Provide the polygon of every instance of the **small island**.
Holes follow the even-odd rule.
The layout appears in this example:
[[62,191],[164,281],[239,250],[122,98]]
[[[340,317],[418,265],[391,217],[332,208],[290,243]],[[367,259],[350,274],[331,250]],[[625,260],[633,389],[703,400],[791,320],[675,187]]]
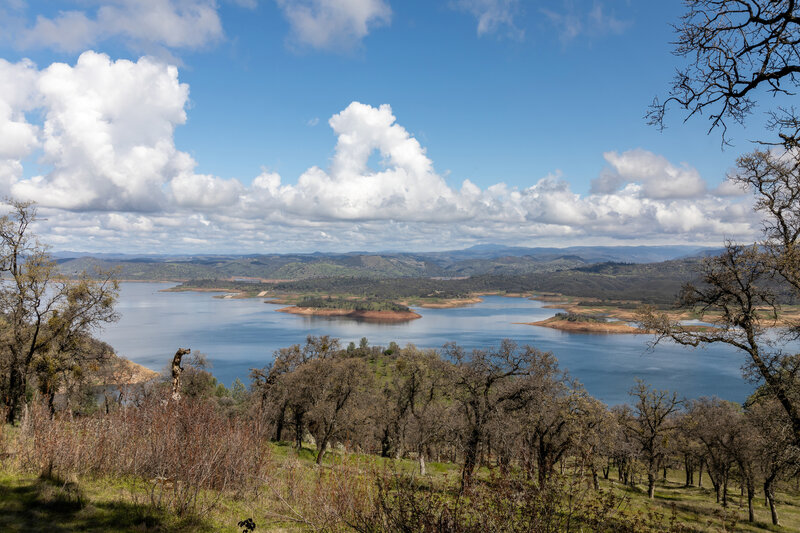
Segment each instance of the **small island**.
[[412,311],[406,306],[389,301],[366,299],[357,299],[310,297],[306,297],[292,306],[276,310],[280,312],[300,315],[313,316],[341,317],[367,321],[384,322],[402,322],[421,318],[421,315]]
[[556,315],[545,320],[526,324],[536,326],[547,327],[564,331],[583,333],[624,334],[640,334],[647,332],[623,322],[619,321],[609,321],[606,317],[591,315],[586,315],[569,312],[564,313],[556,313]]

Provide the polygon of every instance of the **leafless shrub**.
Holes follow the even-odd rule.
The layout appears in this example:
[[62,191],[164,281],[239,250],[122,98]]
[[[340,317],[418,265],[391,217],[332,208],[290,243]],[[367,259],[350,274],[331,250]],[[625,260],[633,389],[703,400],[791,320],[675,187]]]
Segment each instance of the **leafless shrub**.
[[268,512],[271,518],[281,523],[292,524],[314,531],[337,531],[348,528],[348,517],[357,514],[363,514],[374,504],[373,497],[375,487],[368,462],[356,459],[347,459],[344,464],[325,467],[318,466],[311,468],[295,459],[284,459],[268,470],[268,474],[264,479],[264,484],[267,488]]
[[73,420],[53,419],[43,407],[34,407],[31,412],[30,423],[23,433],[29,444],[22,447],[21,463],[25,468],[48,475],[72,473],[99,476],[109,475],[128,476],[133,480],[145,480],[152,505],[171,509],[180,515],[190,512],[201,514],[208,511],[222,494],[243,495],[258,489],[268,454],[261,437],[245,419],[231,419],[220,414],[213,403],[208,401],[163,402],[151,399],[138,408],[122,409],[106,415],[97,415]]
[[531,480],[520,476],[495,477],[474,484],[464,491],[450,491],[430,485],[430,481],[403,474],[384,473],[375,477],[375,487],[365,505],[350,508],[340,507],[344,521],[354,530],[365,533],[434,531],[447,533],[498,532],[545,532],[596,531],[635,532],[680,532],[686,529],[675,521],[674,512],[671,517],[656,513],[643,514],[628,510],[627,501],[611,492],[585,490],[577,477],[561,478],[542,487]]

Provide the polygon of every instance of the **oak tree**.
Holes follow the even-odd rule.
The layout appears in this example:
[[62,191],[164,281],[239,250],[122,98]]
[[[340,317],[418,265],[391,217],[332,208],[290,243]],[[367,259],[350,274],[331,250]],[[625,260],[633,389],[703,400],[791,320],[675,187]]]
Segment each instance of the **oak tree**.
[[46,249],[32,232],[31,225],[36,221],[36,208],[32,203],[9,201],[11,211],[0,218],[0,271],[4,278],[0,286],[0,368],[2,399],[7,409],[6,421],[13,423],[20,415],[29,381],[37,364],[42,360],[61,361],[67,356],[78,367],[95,353],[84,350],[86,338],[99,326],[117,320],[114,306],[118,293],[118,285],[113,272],[96,272],[94,278],[84,275],[76,280],[68,280],[58,274],[55,263],[49,256]]

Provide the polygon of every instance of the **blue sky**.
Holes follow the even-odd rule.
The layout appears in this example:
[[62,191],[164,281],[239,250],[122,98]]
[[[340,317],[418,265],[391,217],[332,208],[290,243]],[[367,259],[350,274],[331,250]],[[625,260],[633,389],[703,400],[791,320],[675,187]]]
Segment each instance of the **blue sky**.
[[716,243],[727,237],[753,239],[758,227],[747,198],[722,183],[751,138],[762,136],[760,113],[730,132],[734,145],[722,151],[719,134],[706,135],[707,123],[673,113],[664,132],[646,124],[643,115],[655,95],[663,95],[680,60],[671,54],[672,28],[683,9],[679,2],[471,0],[133,0],[9,1],[0,11],[0,131],[15,142],[0,140],[0,185],[6,194],[37,201],[48,218],[39,229],[54,247],[94,251],[227,252],[453,248],[488,242],[530,245]]

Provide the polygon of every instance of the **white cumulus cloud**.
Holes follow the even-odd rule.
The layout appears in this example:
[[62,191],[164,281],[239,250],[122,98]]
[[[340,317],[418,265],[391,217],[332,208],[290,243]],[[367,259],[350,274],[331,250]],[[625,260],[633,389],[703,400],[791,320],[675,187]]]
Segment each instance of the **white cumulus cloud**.
[[197,48],[219,40],[224,36],[216,0],[104,0],[100,1],[75,1],[76,9],[61,11],[57,16],[50,18],[39,15],[32,26],[22,31],[17,43],[24,48],[47,47],[72,52],[84,50],[108,39],[117,38],[121,39],[137,50],[153,51],[161,47],[172,48]]
[[37,129],[26,121],[25,113],[35,107],[37,102],[34,88],[38,73],[33,63],[28,60],[13,64],[0,58],[0,160],[17,159],[27,156],[37,144]]
[[183,207],[213,207],[228,206],[236,203],[243,188],[240,182],[234,179],[228,180],[208,175],[197,175],[190,172],[185,172],[171,180],[170,187],[176,203]]
[[[530,187],[519,189],[499,183],[483,189],[466,179],[459,188],[451,187],[435,170],[423,147],[399,124],[388,105],[376,107],[354,102],[328,122],[339,138],[328,170],[312,167],[300,176],[296,183],[283,183],[279,175],[267,172],[258,177],[243,198],[245,206],[239,213],[246,217],[269,216],[276,222],[308,225],[328,224],[328,228],[357,224],[360,231],[374,224],[404,223],[409,233],[426,232],[447,227],[448,236],[494,234],[501,240],[512,233],[530,238],[559,235],[577,238],[602,237],[621,239],[655,239],[662,238],[707,241],[710,235],[739,234],[752,230],[753,216],[748,207],[732,211],[733,204],[709,193],[697,171],[687,165],[676,166],[661,156],[642,150],[604,154],[610,167],[596,182],[596,189],[589,196],[575,193],[567,182],[557,174],[540,179]],[[375,151],[381,156],[380,169],[369,168],[368,162]],[[328,231],[329,236],[340,232]]]
[[42,162],[51,166],[48,173],[20,180],[12,186],[11,192],[18,197],[66,209],[85,209],[151,211],[159,209],[164,203],[162,185],[171,178],[188,171],[195,165],[190,157],[176,150],[173,140],[174,127],[186,121],[184,107],[188,98],[188,86],[179,82],[177,69],[147,58],[134,62],[124,60],[112,61],[105,55],[85,51],[74,66],[56,62],[38,74],[35,85],[37,98],[44,111],[44,122],[41,129]]
[[386,0],[275,0],[291,25],[292,33],[292,41],[304,47],[334,50],[349,50],[359,45],[372,29],[391,23],[392,10]]
[[629,184],[640,184],[640,195],[649,198],[657,199],[678,198],[694,198],[703,194],[707,187],[697,170],[685,163],[675,166],[664,157],[642,149],[634,149],[622,153],[614,152],[607,152],[602,155],[611,166],[592,182],[592,192],[611,193]]
[[[750,208],[752,198],[721,187],[709,188],[696,169],[685,163],[677,164],[644,149],[604,153],[606,167],[597,177],[589,194],[576,193],[559,173],[531,177],[529,187],[514,187],[501,182],[482,187],[467,179],[457,182],[440,174],[421,143],[399,123],[390,106],[353,102],[327,121],[337,140],[327,167],[312,166],[299,176],[287,179],[267,169],[252,180],[227,179],[197,172],[197,161],[174,145],[174,129],[185,122],[189,88],[179,80],[177,68],[151,58],[113,61],[106,55],[85,51],[74,65],[55,63],[41,70],[28,61],[0,63],[0,133],[0,164],[0,193],[38,202],[46,219],[40,226],[43,237],[55,246],[74,249],[145,251],[241,251],[385,248],[392,241],[411,249],[451,248],[480,241],[560,244],[589,242],[718,242],[724,237],[751,238],[758,234],[758,221]],[[24,168],[35,157],[37,167]]]

